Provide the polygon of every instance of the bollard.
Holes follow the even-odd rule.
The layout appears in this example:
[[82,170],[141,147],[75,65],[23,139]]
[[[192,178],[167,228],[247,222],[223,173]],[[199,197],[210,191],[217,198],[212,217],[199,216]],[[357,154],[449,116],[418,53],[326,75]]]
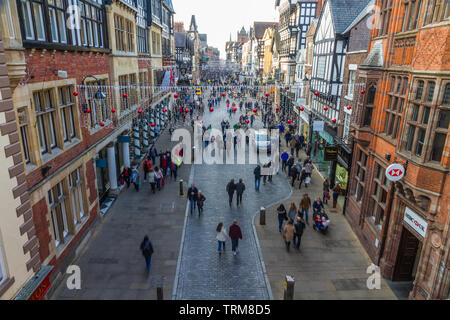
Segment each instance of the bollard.
[[284,300],[293,300],[294,296],[294,289],[295,281],[294,277],[288,275],[287,274],[285,278],[284,289]]
[[261,207],[260,212],[260,225],[264,225],[266,224],[265,219],[265,214],[266,212],[264,207]]
[[157,300],[164,300],[163,297],[163,289],[162,287],[158,287],[157,290]]
[[180,196],[184,196],[183,187],[183,181],[181,178],[180,183]]

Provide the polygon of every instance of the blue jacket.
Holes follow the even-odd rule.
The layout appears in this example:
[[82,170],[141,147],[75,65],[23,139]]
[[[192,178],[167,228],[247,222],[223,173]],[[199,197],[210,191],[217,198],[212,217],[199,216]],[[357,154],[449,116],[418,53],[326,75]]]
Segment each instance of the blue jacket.
[[289,154],[285,152],[284,151],[281,155],[281,159],[284,161],[287,161],[289,158]]

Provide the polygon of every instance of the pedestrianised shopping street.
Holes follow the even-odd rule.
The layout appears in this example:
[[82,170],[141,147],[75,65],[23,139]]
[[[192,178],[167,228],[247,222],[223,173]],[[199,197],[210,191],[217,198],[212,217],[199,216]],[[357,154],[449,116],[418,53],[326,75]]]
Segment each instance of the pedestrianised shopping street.
[[219,6],[217,1],[147,0],[8,0],[0,2],[0,172],[3,185],[0,194],[3,209],[0,218],[0,300],[163,300],[188,301],[177,315],[211,316],[226,311],[188,303],[204,300],[228,302],[231,312],[270,312],[271,305],[239,305],[241,301],[306,300],[445,300],[450,298],[449,222],[450,60],[446,45],[450,28],[450,5],[449,1],[351,0],[293,0],[230,1]]

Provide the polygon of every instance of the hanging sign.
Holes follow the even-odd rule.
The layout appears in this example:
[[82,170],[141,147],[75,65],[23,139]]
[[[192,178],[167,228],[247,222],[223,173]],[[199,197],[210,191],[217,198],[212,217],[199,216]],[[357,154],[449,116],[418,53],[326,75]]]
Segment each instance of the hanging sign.
[[338,147],[334,146],[326,146],[324,150],[324,161],[337,161],[338,157]]
[[313,124],[313,131],[324,131],[324,121],[314,121]]
[[404,167],[400,164],[395,163],[391,165],[386,169],[385,174],[386,178],[390,181],[395,182],[400,180],[404,177],[405,171]]

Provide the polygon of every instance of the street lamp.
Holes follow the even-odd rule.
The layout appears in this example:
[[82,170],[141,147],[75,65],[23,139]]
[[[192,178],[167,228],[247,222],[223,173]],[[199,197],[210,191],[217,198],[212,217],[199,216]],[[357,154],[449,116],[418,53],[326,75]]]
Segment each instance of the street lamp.
[[[100,80],[94,76],[92,75],[86,75],[82,80],[81,82],[83,86],[83,90],[85,90],[84,85],[85,87],[85,82],[86,78],[91,78],[95,79],[98,86],[99,87],[95,94],[93,96],[94,99],[101,100],[106,98],[106,96],[100,89]],[[87,113],[88,107],[87,103],[86,102],[82,103],[83,112],[86,113]],[[85,95],[83,93],[83,99],[85,99]]]

